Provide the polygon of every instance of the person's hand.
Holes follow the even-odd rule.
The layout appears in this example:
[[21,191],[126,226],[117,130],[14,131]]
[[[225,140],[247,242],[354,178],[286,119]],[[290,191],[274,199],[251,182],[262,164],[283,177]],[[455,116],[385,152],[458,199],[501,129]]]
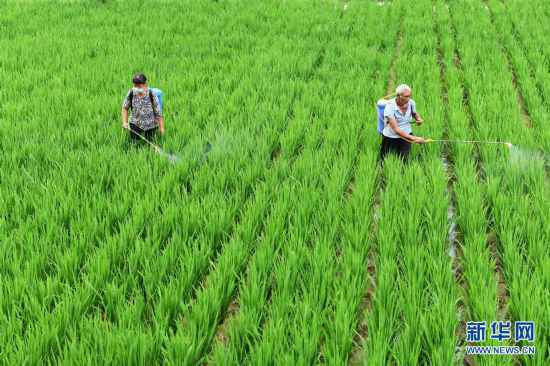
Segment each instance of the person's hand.
[[423,144],[427,142],[424,138],[420,137],[415,137],[414,142],[419,144]]
[[416,119],[416,123],[419,127],[424,121],[421,117],[419,117],[417,118]]
[[160,134],[163,135],[165,134],[165,128],[164,127],[160,127]]
[[128,129],[128,123],[123,123],[122,126],[124,129]]

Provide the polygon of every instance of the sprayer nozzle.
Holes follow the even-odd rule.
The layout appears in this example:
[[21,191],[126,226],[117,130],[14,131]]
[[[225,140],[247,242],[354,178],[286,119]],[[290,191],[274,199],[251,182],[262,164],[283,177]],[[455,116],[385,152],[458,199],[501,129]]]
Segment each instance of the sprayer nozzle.
[[507,142],[507,143],[504,144],[510,149],[513,147],[512,143]]

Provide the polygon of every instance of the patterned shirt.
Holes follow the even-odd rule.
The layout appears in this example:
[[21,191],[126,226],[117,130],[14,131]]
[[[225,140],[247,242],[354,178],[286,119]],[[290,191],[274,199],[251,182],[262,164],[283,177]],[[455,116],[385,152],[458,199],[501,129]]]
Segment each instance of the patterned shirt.
[[[133,92],[133,97],[131,103],[132,106],[131,111],[131,118],[130,123],[131,123],[146,131],[157,127],[158,123],[156,119],[162,117],[162,113],[159,107],[159,102],[155,94],[151,92],[148,88],[143,97],[139,96],[137,93]],[[128,109],[130,105],[130,93],[133,89],[130,89],[125,98],[122,106],[124,109]],[[150,92],[152,95],[152,100],[150,97]]]

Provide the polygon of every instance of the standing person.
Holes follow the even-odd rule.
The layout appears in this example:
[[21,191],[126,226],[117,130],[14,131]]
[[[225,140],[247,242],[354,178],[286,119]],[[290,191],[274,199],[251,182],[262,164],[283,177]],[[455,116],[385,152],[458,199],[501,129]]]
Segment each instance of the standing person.
[[[127,129],[130,128],[129,135],[132,143],[142,139],[138,134],[151,141],[160,126],[160,132],[163,136],[165,132],[164,121],[158,98],[147,86],[147,77],[143,74],[136,74],[133,78],[133,88],[129,90],[123,102],[122,109],[122,116],[123,128]],[[128,124],[128,110],[131,109],[131,119]]]
[[416,110],[416,103],[411,98],[412,93],[411,89],[408,85],[402,84],[396,88],[396,97],[388,102],[384,110],[384,118],[385,126],[382,132],[382,140],[380,153],[380,157],[382,161],[389,152],[396,153],[403,161],[407,161],[412,143],[417,143],[421,144],[426,142],[424,138],[415,136],[412,133],[411,122],[413,117],[418,125],[422,124],[423,120]]

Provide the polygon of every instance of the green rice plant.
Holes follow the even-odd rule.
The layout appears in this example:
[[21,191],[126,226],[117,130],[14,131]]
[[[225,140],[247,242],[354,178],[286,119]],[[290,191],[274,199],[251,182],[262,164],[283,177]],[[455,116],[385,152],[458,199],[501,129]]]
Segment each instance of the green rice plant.
[[[548,231],[545,219],[549,214],[546,164],[549,132],[542,128],[548,107],[548,51],[544,46],[549,4],[536,0],[527,7],[521,1],[443,2],[420,0],[412,7],[406,2],[267,1],[247,2],[201,0],[152,4],[111,2],[4,2],[0,16],[1,89],[0,170],[0,358],[7,364],[193,364],[205,362],[224,364],[342,364],[358,360],[370,364],[462,364],[462,328],[464,320],[535,320],[537,355],[473,358],[477,364],[548,364]],[[515,148],[503,151],[494,146],[440,145],[413,146],[411,163],[404,166],[391,157],[380,171],[375,160],[379,147],[373,105],[389,82],[410,84],[426,123],[414,131],[422,136],[511,141]],[[155,142],[181,158],[176,165],[147,149],[129,147],[119,125],[120,105],[132,74],[142,71],[165,92],[166,135]],[[447,209],[454,204],[456,213],[463,289],[453,279],[449,250]],[[379,221],[374,222],[374,197],[383,178]],[[448,153],[453,177],[440,161]],[[534,127],[523,126],[525,110]],[[527,108],[515,102],[519,91]]]
[[[497,318],[497,288],[495,276],[495,263],[487,246],[487,204],[484,196],[478,185],[481,179],[478,175],[479,162],[472,158],[476,156],[477,148],[469,145],[450,145],[454,163],[454,172],[456,179],[454,186],[454,191],[456,195],[457,223],[460,230],[458,248],[461,255],[459,259],[461,266],[460,280],[464,282],[461,295],[464,306],[461,312],[462,325],[467,321],[475,321]],[[449,9],[445,6],[440,5],[437,9],[439,27],[442,40],[442,56],[445,60],[445,77],[448,85],[447,106],[450,119],[448,123],[449,129],[449,137],[461,140],[472,139],[475,133],[471,126],[468,105],[463,102],[464,89],[462,83],[463,78],[461,66],[456,64],[455,45],[453,35],[443,31],[450,27],[450,18]],[[460,344],[464,344],[466,336],[461,325],[460,334]]]
[[[547,205],[535,197],[542,197],[544,193],[535,185],[526,183],[532,180],[542,182],[545,174],[541,164],[531,168],[526,165],[523,169],[516,170],[508,161],[509,157],[496,150],[483,149],[482,152],[486,168],[488,189],[487,194],[490,204],[490,214],[494,221],[493,226],[497,239],[497,245],[503,264],[502,272],[505,279],[511,279],[508,273],[519,273],[519,263],[512,254],[518,250],[519,242],[511,241],[509,232],[513,229],[504,225],[507,216],[514,217],[514,223],[522,222],[520,216],[510,212],[509,207],[517,207],[521,196],[525,194],[533,195],[535,202],[541,202],[540,207],[544,209]],[[474,112],[480,115],[480,120],[490,121],[496,120],[502,110],[515,118],[504,120],[498,138],[514,140],[527,146],[534,146],[535,142],[534,137],[520,122],[520,106],[516,104],[506,104],[498,99],[494,99],[496,90],[513,95],[512,77],[506,67],[506,62],[500,66],[487,68],[488,72],[482,75],[476,72],[471,72],[471,78],[475,77],[487,80],[483,83],[477,85],[472,96],[479,99],[488,97],[497,101],[494,108],[478,109],[476,104]],[[508,301],[508,309],[529,308],[545,303],[542,297],[533,297],[529,303],[517,303],[520,297],[516,292],[511,292],[513,287],[506,281],[507,289],[510,294]],[[487,40],[486,47],[492,48],[497,55],[501,50],[498,43],[500,38],[496,34],[485,33]],[[486,134],[487,138],[495,138],[492,131],[485,124],[479,127],[479,134]],[[527,356],[521,358],[528,362],[538,362],[548,357],[542,352],[534,358]],[[465,43],[460,46],[473,55],[478,52],[470,49],[471,45]],[[521,320],[517,310],[507,315],[513,320]],[[490,15],[483,11],[482,21],[486,23],[490,22]],[[496,205],[497,197],[507,201],[506,208],[502,205]],[[486,65],[487,61],[480,62],[481,58],[477,56],[470,61]],[[536,323],[543,323],[542,313],[534,318]],[[541,296],[540,290],[528,290],[534,296]],[[517,284],[518,274],[511,283]],[[530,284],[525,282],[523,290]],[[520,231],[527,231],[525,225]],[[464,11],[460,6],[458,12]],[[503,79],[502,75],[508,76]]]

